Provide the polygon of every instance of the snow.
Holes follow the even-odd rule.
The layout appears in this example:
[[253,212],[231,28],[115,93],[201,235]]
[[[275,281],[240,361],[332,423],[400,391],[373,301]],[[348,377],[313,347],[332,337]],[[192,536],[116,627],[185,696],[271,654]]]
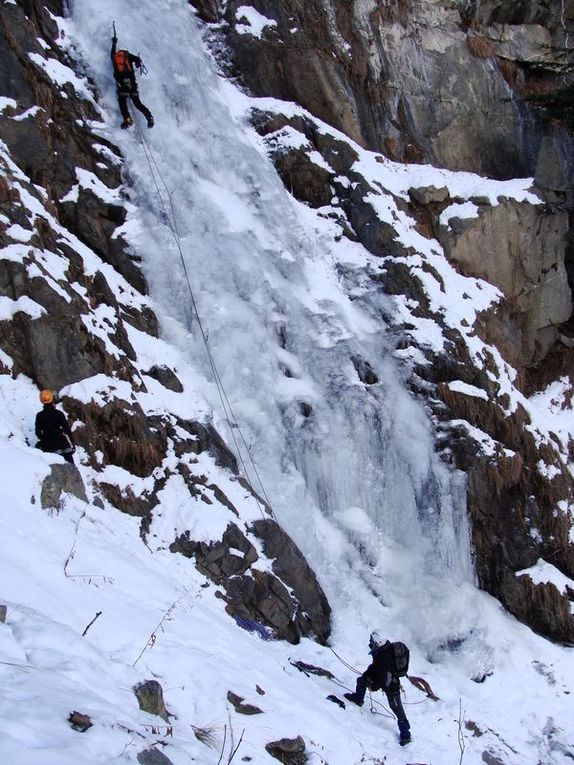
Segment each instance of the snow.
[[448,386],[452,391],[457,392],[470,397],[480,398],[484,400],[488,400],[488,395],[484,390],[458,380],[448,383]]
[[[225,762],[241,736],[236,761],[271,762],[263,746],[273,739],[303,735],[311,763],[416,762],[444,765],[460,760],[459,735],[465,736],[465,760],[557,765],[572,758],[574,651],[545,641],[505,613],[498,602],[474,586],[464,477],[443,464],[436,453],[429,416],[403,385],[403,371],[383,319],[391,301],[377,293],[370,277],[385,265],[358,245],[334,241],[334,223],[290,198],[271,167],[264,142],[248,125],[247,114],[254,106],[301,114],[299,107],[270,99],[251,99],[221,79],[204,47],[198,24],[186,0],[74,0],[69,20],[59,22],[98,84],[105,123],[91,124],[96,133],[120,146],[133,187],[133,206],[123,232],[143,261],[162,326],[161,341],[125,325],[145,388],[101,374],[72,383],[60,392],[82,403],[137,402],[145,413],[210,421],[233,443],[191,300],[197,305],[212,356],[276,516],[306,554],[333,606],[332,651],[307,639],[295,647],[241,630],[225,611],[217,586],[206,581],[191,561],[166,549],[185,530],[206,541],[219,538],[231,519],[244,529],[262,513],[258,502],[207,454],[186,454],[180,459],[205,480],[207,503],[191,495],[181,477],[167,475],[175,454],[152,476],[141,479],[112,464],[99,473],[78,459],[89,502],[65,494],[59,508],[41,509],[41,485],[52,464],[63,460],[33,449],[37,390],[27,377],[0,377],[0,539],[0,599],[8,608],[7,624],[0,624],[0,761],[15,765],[97,765],[114,761],[136,762],[137,752],[157,742],[172,764]],[[406,262],[425,284],[433,310],[448,327],[467,321],[469,347],[478,359],[486,348],[471,330],[476,313],[497,303],[501,293],[486,283],[459,275],[445,262],[437,242],[423,238],[394,201],[416,186],[447,186],[452,199],[488,198],[493,205],[506,196],[536,204],[530,179],[501,182],[419,166],[393,164],[355,146],[359,157],[354,169],[365,174],[373,191],[368,200],[412,251]],[[405,680],[404,699],[415,737],[407,753],[397,745],[396,726],[380,693],[372,698],[384,706],[341,709],[324,698],[354,686],[356,668],[366,667],[368,634],[376,626],[411,646],[411,673],[427,678],[440,700],[434,702]],[[115,17],[122,44],[141,51],[151,75],[140,83],[142,98],[157,115],[154,131],[122,133],[105,39]],[[29,219],[42,215],[61,239],[80,254],[87,276],[102,272],[120,304],[140,308],[151,304],[51,217],[26,187],[22,171],[10,166]],[[529,401],[513,388],[513,370],[493,354],[501,390],[529,409],[542,439],[551,427],[566,443],[572,415],[563,411],[564,385]],[[165,477],[146,544],[139,537],[139,518],[116,512],[95,488],[96,477],[140,497]],[[163,685],[171,726],[139,710],[131,688],[152,676]],[[120,353],[110,338],[118,317],[102,309],[85,320],[112,353]],[[418,319],[410,331],[422,346],[444,347],[440,323]],[[162,362],[176,370],[185,392],[170,392],[145,373]],[[65,283],[66,262],[53,253],[33,251],[35,265]],[[238,718],[226,700],[229,689],[262,708],[264,714]],[[368,361],[380,381],[366,389],[348,363],[355,356]],[[338,682],[303,675],[289,663],[296,658],[332,671]],[[82,735],[65,722],[73,709],[89,714],[95,725]],[[14,242],[1,255],[21,264],[31,248]],[[216,747],[210,750],[195,737],[192,726],[212,728]],[[114,194],[77,170],[78,183],[113,200]],[[240,513],[240,520],[216,499],[210,484],[218,485]],[[75,74],[39,63],[57,83],[71,82]],[[398,297],[391,306],[410,323],[414,306]],[[483,398],[485,392],[456,380],[453,390]],[[459,721],[460,710],[483,734],[475,737]],[[476,439],[495,454],[498,445],[475,428]],[[166,219],[176,223],[181,256]],[[181,257],[192,280],[193,297],[189,295]],[[254,487],[261,490],[248,459],[244,460]],[[309,418],[300,414],[302,400],[313,406]],[[255,11],[249,8],[250,28],[257,30]],[[257,568],[267,571],[271,563],[262,556]]]
[[47,312],[37,303],[27,296],[21,296],[16,301],[6,296],[0,296],[0,321],[6,321],[12,319],[14,315],[20,312],[28,315],[31,319],[35,319],[39,318]]
[[34,117],[43,110],[42,108],[37,106],[33,106],[20,114],[12,118],[15,122],[19,122]]
[[[45,72],[49,79],[61,87],[70,84],[79,96],[92,100],[91,94],[85,80],[81,78],[69,67],[63,64],[57,59],[50,57],[46,58],[39,54],[33,53],[28,53],[28,57],[39,67]],[[61,96],[66,97],[62,91]]]
[[239,23],[237,23],[235,29],[238,34],[249,34],[261,40],[264,30],[278,26],[277,22],[266,17],[254,8],[250,6],[239,6],[236,10],[236,18]]
[[17,103],[14,99],[5,97],[6,96],[0,96],[0,112],[3,112],[7,109],[17,109]]
[[451,219],[470,219],[479,217],[479,208],[472,202],[467,202],[463,204],[453,204],[444,209],[439,218],[440,224],[449,228]]
[[568,588],[574,592],[574,580],[566,576],[553,565],[539,557],[536,564],[530,568],[521,570],[516,572],[516,577],[528,576],[534,584],[549,583],[553,584],[561,593],[565,594]]

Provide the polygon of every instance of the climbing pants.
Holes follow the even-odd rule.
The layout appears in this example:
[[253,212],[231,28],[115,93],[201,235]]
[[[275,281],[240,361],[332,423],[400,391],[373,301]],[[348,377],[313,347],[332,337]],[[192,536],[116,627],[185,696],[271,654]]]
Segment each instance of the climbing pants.
[[117,94],[120,111],[124,121],[130,116],[127,101],[128,97],[131,98],[132,103],[144,116],[148,122],[152,119],[152,114],[140,100],[137,88],[133,90],[128,91],[124,90],[118,90]]

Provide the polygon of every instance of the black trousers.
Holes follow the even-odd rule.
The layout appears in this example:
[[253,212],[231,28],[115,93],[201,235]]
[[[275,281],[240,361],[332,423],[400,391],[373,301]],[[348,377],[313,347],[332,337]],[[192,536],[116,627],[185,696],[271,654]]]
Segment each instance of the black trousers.
[[[401,733],[410,731],[410,725],[405,712],[400,695],[400,683],[397,678],[397,682],[391,683],[389,687],[385,689],[381,689],[386,695],[390,707],[397,719],[398,726]],[[357,680],[355,694],[361,702],[364,700],[365,694],[368,687],[368,680],[361,675]]]
[[137,88],[129,91],[123,90],[117,90],[119,108],[124,121],[130,116],[127,101],[129,96],[132,102],[132,103],[144,116],[148,122],[152,118],[152,114],[142,102],[141,102]]

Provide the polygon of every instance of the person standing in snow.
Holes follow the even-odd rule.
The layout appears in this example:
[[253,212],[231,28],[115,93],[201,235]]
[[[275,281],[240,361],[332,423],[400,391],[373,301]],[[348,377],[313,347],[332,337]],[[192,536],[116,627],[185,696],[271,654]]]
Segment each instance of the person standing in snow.
[[112,41],[111,56],[117,89],[118,102],[123,121],[120,128],[126,129],[132,125],[133,121],[128,109],[128,96],[134,105],[146,118],[148,128],[152,128],[154,124],[154,119],[151,113],[140,100],[134,67],[141,70],[143,66],[140,57],[133,54],[126,50],[116,50],[117,44],[117,38],[115,32]]
[[[400,678],[397,672],[397,664],[392,643],[384,637],[383,630],[374,630],[370,637],[369,646],[372,662],[362,675],[357,679],[355,692],[343,694],[346,699],[362,707],[367,688],[374,691],[381,690],[385,692],[390,707],[397,718],[400,735],[400,744],[405,745],[411,741],[410,726],[403,707],[400,695]],[[407,657],[406,661],[408,666],[408,650],[404,647]],[[400,674],[406,674],[406,669]]]
[[73,443],[71,429],[64,413],[57,409],[54,404],[54,394],[52,390],[45,389],[40,392],[40,400],[44,408],[36,415],[35,424],[35,432],[38,439],[36,446],[43,451],[60,454],[68,462],[74,464],[73,455],[75,448]]

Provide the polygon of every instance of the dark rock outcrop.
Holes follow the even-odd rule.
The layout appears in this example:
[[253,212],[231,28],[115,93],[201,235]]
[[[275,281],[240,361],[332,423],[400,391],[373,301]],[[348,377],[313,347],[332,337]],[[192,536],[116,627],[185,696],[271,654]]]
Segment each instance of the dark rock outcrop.
[[139,708],[149,714],[159,716],[167,722],[169,722],[169,714],[166,709],[163,694],[163,690],[159,682],[153,680],[149,680],[135,686],[133,690],[138,702]]
[[172,761],[164,754],[156,748],[150,748],[138,753],[137,760],[140,765],[173,765]]
[[234,708],[237,713],[249,716],[264,713],[259,707],[248,703],[244,703],[244,698],[239,696],[232,691],[228,691],[227,698]]
[[[194,559],[198,569],[225,590],[226,609],[231,615],[263,624],[271,628],[276,637],[297,643],[302,636],[314,636],[321,642],[326,642],[330,627],[330,608],[317,580],[298,548],[273,519],[257,521],[244,533],[234,524],[229,524],[220,543],[194,542],[187,531],[170,545],[170,550]],[[256,568],[259,557],[254,546],[247,538],[252,533],[263,545],[264,554],[272,561],[273,574]]]
[[305,742],[300,735],[293,739],[285,738],[268,743],[265,747],[266,751],[273,757],[285,765],[304,765],[307,761]]
[[40,499],[41,507],[44,509],[52,508],[59,509],[63,494],[71,494],[84,502],[88,501],[84,485],[80,474],[76,467],[67,463],[65,464],[52,464],[50,474],[43,480]]

